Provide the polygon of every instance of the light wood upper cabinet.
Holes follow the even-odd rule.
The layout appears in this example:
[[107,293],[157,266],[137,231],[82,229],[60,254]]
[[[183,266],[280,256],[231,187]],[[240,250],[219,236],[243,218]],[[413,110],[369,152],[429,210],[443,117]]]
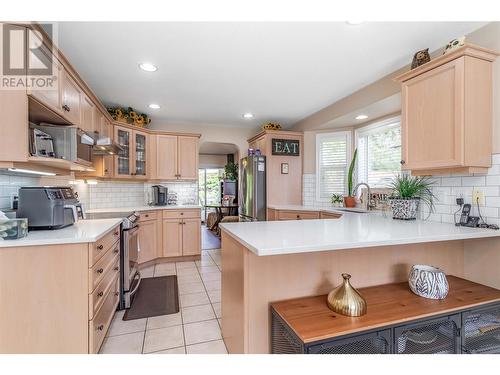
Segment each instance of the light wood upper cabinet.
[[82,114],[80,127],[85,131],[92,135],[95,131],[99,131],[96,124],[98,120],[97,117],[96,108],[93,102],[84,94],[82,96],[81,108]]
[[81,117],[81,112],[82,90],[71,76],[63,69],[61,76],[61,86],[62,106],[63,114],[72,124],[80,126]]
[[198,138],[193,137],[179,136],[178,139],[178,178],[184,180],[198,180]]
[[157,135],[155,135],[156,157],[156,175],[151,176],[156,179],[169,180],[197,180],[198,176],[198,137],[194,136]]
[[163,222],[163,246],[162,257],[169,257],[182,256],[182,239],[183,235],[182,228],[182,219],[164,219]]
[[114,177],[119,178],[139,178],[144,179],[148,178],[148,150],[149,144],[148,139],[149,135],[145,132],[133,130],[125,127],[115,126],[114,129],[114,140],[124,149],[115,157],[114,170]]
[[178,150],[177,147],[177,137],[168,135],[157,135],[156,138],[157,171],[156,178],[159,179],[169,180],[173,180],[177,179]]
[[402,86],[402,167],[417,175],[451,173],[484,173],[491,164],[492,144],[491,140],[492,128],[492,62],[498,56],[495,52],[469,45],[434,60],[396,78]]

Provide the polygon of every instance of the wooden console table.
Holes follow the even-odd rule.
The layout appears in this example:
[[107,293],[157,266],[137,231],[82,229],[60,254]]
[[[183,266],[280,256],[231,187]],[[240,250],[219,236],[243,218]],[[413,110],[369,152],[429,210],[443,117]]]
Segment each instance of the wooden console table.
[[288,300],[271,304],[272,316],[272,353],[364,354],[371,353],[385,354],[438,353],[500,353],[500,290],[492,288],[453,276],[448,276],[450,291],[445,300],[432,300],[419,297],[411,292],[406,282],[363,288],[359,290],[368,303],[368,313],[360,317],[347,317],[331,311],[326,305],[326,295]]

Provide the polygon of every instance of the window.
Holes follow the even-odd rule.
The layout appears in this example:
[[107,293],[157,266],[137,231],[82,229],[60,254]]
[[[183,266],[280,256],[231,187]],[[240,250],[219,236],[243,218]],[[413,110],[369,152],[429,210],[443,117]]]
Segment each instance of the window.
[[364,182],[368,184],[372,187],[386,187],[393,176],[401,171],[401,134],[400,117],[374,124],[361,128],[356,131],[356,142],[358,151],[357,172],[357,182]]
[[337,132],[333,133],[316,134],[316,149],[317,175],[316,192],[317,200],[322,201],[329,201],[333,193],[340,194],[345,194],[346,188],[347,169],[351,158],[351,132]]

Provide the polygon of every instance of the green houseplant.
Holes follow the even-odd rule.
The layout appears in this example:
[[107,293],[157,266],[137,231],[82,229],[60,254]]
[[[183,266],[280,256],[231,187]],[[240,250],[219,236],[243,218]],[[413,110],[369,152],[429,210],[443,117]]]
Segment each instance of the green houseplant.
[[233,162],[229,162],[225,165],[224,169],[225,179],[233,181],[237,181],[238,179],[238,164]]
[[431,189],[433,183],[429,176],[413,176],[404,174],[395,176],[389,185],[392,192],[389,201],[394,219],[407,220],[412,220],[416,219],[418,209],[421,201],[429,207],[430,212],[433,212],[435,197]]
[[344,205],[345,207],[349,207],[351,208],[356,206],[356,204],[355,197],[351,194],[353,194],[353,179],[354,171],[356,163],[357,155],[357,149],[355,149],[353,155],[349,168],[348,173],[348,195],[344,197]]
[[334,207],[341,207],[343,203],[343,195],[341,194],[337,194],[333,193],[331,197],[331,202]]

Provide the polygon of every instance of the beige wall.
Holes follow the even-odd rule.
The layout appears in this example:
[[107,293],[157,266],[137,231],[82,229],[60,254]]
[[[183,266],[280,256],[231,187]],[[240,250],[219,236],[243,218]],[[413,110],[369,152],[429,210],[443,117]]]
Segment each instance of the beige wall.
[[[400,86],[391,79],[410,68],[405,66],[356,92],[311,115],[295,124],[291,130],[304,131],[304,173],[308,174],[315,173],[315,135],[319,132],[337,131],[366,125],[376,120],[358,125],[352,116],[352,123],[340,128],[336,125],[342,117],[351,114],[363,112],[368,109],[377,115],[378,120],[396,115],[393,100],[391,105],[386,105],[389,98],[396,98],[400,101],[399,96]],[[467,35],[467,42],[495,50],[500,51],[500,22],[493,22]],[[494,74],[493,112],[493,153],[500,153],[500,58],[493,65]],[[440,51],[433,51],[432,56],[438,55]],[[377,107],[380,109],[377,113]]]
[[247,139],[256,134],[258,131],[254,129],[244,128],[234,126],[226,125],[196,124],[152,124],[150,129],[169,131],[197,133],[201,133],[200,144],[207,142],[214,142],[232,144],[236,145],[239,151],[239,155],[245,155],[248,147]]
[[200,154],[199,157],[199,164],[200,168],[223,168],[227,163],[227,155],[202,154]]

